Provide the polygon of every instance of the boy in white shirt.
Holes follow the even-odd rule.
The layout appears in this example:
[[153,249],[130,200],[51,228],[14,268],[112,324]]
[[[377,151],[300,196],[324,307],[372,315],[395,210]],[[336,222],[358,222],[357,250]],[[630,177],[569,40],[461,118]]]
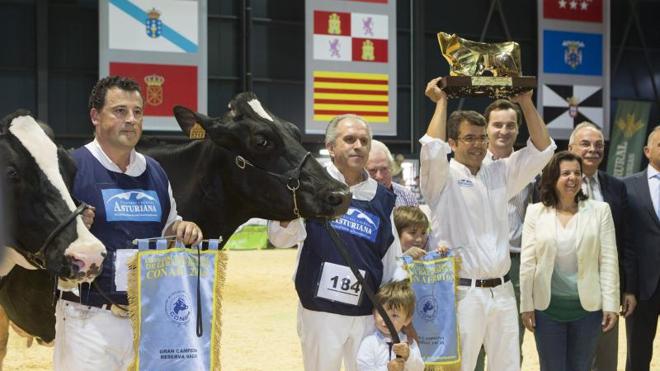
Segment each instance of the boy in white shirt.
[[401,329],[411,323],[415,307],[415,294],[408,280],[385,283],[376,294],[376,300],[384,308],[398,333],[400,343],[392,344],[390,333],[383,319],[375,308],[373,312],[375,324],[377,330],[362,340],[357,356],[357,365],[358,371],[424,371],[424,365],[418,345],[414,339],[408,339]]

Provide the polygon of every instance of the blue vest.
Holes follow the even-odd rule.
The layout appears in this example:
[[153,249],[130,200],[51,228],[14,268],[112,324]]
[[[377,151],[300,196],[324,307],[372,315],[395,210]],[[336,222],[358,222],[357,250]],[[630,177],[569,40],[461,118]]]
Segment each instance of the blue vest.
[[[104,260],[102,272],[94,281],[108,297],[118,304],[127,304],[127,292],[117,292],[114,282],[116,250],[134,248],[132,241],[137,238],[160,237],[170,211],[170,205],[168,189],[168,179],[164,171],[158,163],[149,157],[145,156],[147,163],[146,169],[140,176],[134,177],[108,170],[91,154],[87,148],[82,147],[74,151],[72,155],[78,166],[72,192],[74,197],[95,207],[95,218],[90,232],[106,245],[107,255]],[[102,297],[95,288],[81,291],[81,304],[105,304],[109,301]]]
[[[390,218],[395,202],[395,196],[379,184],[374,198],[370,201],[352,200],[348,212],[338,219],[331,222],[358,268],[365,271],[367,284],[375,293],[380,285],[383,274],[382,259],[387,252],[394,239]],[[303,245],[295,279],[295,286],[302,305],[305,309],[352,316],[372,315],[373,305],[362,289],[360,302],[356,305],[331,300],[317,296],[322,272],[322,265],[326,262],[348,267],[321,221],[310,219],[306,221],[307,236]]]

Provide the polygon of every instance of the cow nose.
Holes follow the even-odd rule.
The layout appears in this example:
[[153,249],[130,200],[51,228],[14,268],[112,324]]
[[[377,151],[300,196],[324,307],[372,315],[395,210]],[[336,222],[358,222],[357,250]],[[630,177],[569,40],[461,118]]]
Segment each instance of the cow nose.
[[345,202],[347,198],[350,200],[351,194],[350,192],[342,191],[332,191],[326,198],[327,203],[333,207],[334,207],[338,206]]

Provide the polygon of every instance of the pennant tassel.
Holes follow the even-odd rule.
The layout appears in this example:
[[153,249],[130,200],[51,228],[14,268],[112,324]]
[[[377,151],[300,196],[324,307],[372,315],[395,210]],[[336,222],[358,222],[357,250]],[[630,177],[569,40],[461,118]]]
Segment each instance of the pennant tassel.
[[128,285],[127,292],[129,305],[128,306],[129,317],[133,331],[133,349],[134,357],[128,370],[138,370],[139,345],[140,333],[140,319],[139,310],[140,306],[139,283],[139,273],[138,264],[139,266],[140,253],[136,253],[128,263]]
[[226,276],[228,257],[225,251],[221,250],[216,254],[215,265],[215,272],[216,278],[213,293],[214,318],[212,320],[212,352],[211,359],[212,369],[215,371],[221,371],[221,366],[220,357],[221,351],[222,317],[222,310],[223,294]]

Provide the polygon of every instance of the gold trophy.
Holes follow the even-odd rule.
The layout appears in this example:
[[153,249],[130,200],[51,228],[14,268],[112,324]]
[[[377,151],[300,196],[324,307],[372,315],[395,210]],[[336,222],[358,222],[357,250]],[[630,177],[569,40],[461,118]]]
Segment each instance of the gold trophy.
[[492,98],[503,98],[513,96],[536,87],[536,78],[532,76],[521,76],[520,48],[518,43],[514,42],[490,43],[477,42],[461,38],[454,34],[450,35],[440,31],[437,35],[441,51],[450,66],[450,75],[441,79],[438,84],[450,98],[473,96],[488,96]]

